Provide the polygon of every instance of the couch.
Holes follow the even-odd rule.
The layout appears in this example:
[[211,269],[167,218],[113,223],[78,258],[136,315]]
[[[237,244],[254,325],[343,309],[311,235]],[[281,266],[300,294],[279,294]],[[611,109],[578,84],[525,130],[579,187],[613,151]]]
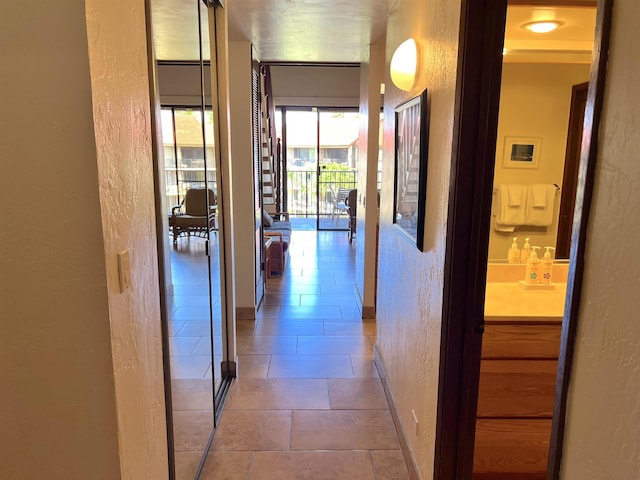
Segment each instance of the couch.
[[271,240],[270,246],[265,253],[265,268],[268,279],[274,275],[282,275],[285,265],[291,238],[292,229],[288,213],[281,212],[270,214],[264,210],[262,219],[264,236]]

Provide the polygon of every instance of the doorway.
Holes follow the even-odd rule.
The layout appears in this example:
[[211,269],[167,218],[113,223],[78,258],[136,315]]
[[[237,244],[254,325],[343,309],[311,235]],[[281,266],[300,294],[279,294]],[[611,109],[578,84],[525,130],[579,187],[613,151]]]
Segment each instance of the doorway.
[[[476,436],[476,415],[480,410],[478,386],[482,368],[483,332],[488,332],[485,322],[485,300],[490,231],[493,227],[492,207],[496,153],[502,147],[501,161],[523,161],[506,154],[506,140],[498,135],[499,105],[507,5],[507,1],[490,3],[463,1],[463,14],[458,84],[460,101],[457,106],[457,143],[455,147],[449,217],[457,220],[447,226],[447,251],[445,263],[445,299],[442,336],[436,448],[435,478],[471,478],[475,465],[474,448],[482,435]],[[611,2],[598,2],[593,62],[590,74],[588,105],[585,124],[592,126],[583,142],[576,214],[567,285],[568,298],[563,318],[559,350],[558,375],[553,403],[553,420],[548,422],[550,429],[548,464],[538,458],[536,470],[517,474],[505,472],[477,471],[472,478],[558,478],[562,448],[562,437],[573,341],[579,302],[586,228],[584,221],[588,213],[593,164],[597,147],[598,124],[602,102],[608,35],[611,16]],[[550,2],[532,1],[512,2],[519,5],[537,5],[549,7]],[[508,438],[506,434],[502,440],[514,449],[522,439]],[[565,6],[592,4],[594,8],[597,2],[558,2]],[[516,145],[527,144],[534,153],[539,143],[514,141]],[[539,435],[535,433],[523,442],[539,442]],[[463,198],[474,198],[474,205],[463,205]],[[504,345],[513,347],[513,343],[501,333]],[[514,429],[508,428],[501,433],[512,433]],[[528,155],[526,162],[536,160]],[[476,448],[476,454],[483,450]]]
[[358,110],[353,108],[301,107],[278,107],[276,116],[278,135],[286,147],[283,152],[283,161],[286,165],[286,211],[289,212],[294,230],[349,230],[349,217],[345,201],[349,192],[357,187],[357,161],[360,119]]

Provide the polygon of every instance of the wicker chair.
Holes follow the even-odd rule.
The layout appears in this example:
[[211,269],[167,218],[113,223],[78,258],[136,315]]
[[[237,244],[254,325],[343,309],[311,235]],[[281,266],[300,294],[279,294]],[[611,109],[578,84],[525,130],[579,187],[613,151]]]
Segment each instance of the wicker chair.
[[[216,220],[217,198],[215,193],[211,189],[197,188],[188,189],[181,204],[172,208],[169,223],[173,236],[173,240],[174,246],[177,245],[177,238],[185,235],[188,239],[191,235],[207,238],[208,232],[216,229]],[[207,205],[207,195],[209,200],[209,205]]]

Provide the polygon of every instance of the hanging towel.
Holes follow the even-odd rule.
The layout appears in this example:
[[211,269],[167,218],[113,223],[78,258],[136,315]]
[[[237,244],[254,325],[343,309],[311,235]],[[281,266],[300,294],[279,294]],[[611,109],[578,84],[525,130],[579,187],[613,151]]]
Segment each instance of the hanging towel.
[[557,190],[556,186],[552,184],[547,184],[543,185],[533,185],[528,189],[525,213],[525,224],[532,226],[543,226],[547,227],[552,225],[554,220],[554,209]]
[[[536,184],[532,185],[531,184],[532,200],[533,198],[532,205],[535,208],[543,208],[547,206],[547,197],[548,189],[549,185],[541,184]],[[553,189],[556,187],[552,185]]]
[[511,207],[519,207],[524,204],[526,195],[526,185],[511,184],[506,186],[508,191],[509,205]]
[[[523,193],[524,200],[521,200],[519,205],[515,206],[511,206],[510,197],[510,185],[498,185],[497,194],[497,200],[498,204],[495,210],[497,212],[496,219],[496,225],[495,229],[498,231],[512,232],[515,226],[522,225],[525,223],[525,204],[526,198]],[[526,192],[524,188],[521,191]]]

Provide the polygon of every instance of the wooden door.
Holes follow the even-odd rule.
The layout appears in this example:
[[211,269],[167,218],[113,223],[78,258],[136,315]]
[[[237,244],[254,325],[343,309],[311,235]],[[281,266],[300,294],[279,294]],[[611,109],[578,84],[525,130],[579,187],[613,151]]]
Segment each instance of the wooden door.
[[573,87],[565,159],[559,218],[556,252],[556,258],[568,259],[570,251],[572,228],[578,177],[585,110],[589,83],[586,82]]

